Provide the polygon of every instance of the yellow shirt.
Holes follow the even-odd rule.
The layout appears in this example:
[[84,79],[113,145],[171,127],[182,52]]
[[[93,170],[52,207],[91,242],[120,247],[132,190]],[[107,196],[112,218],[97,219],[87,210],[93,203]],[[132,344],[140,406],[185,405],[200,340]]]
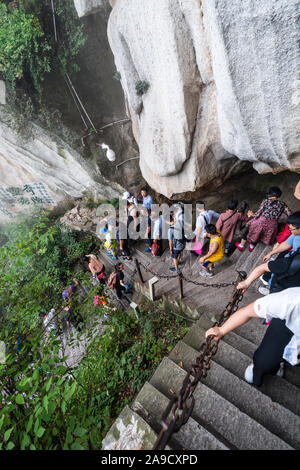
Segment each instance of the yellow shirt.
[[218,248],[216,252],[209,257],[206,261],[215,262],[221,260],[224,256],[224,251],[223,246],[224,244],[222,235],[218,232],[217,233],[217,234],[210,238],[209,252],[211,250],[214,242],[217,242],[218,244]]

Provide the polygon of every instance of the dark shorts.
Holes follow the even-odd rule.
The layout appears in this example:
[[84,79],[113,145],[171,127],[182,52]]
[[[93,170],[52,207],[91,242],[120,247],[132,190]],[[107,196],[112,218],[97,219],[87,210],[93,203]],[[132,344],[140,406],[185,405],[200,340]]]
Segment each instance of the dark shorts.
[[208,268],[210,264],[211,265],[214,264],[210,261],[207,261],[203,263],[203,267]]
[[172,255],[171,255],[173,259],[177,259],[182,252],[184,250],[174,250],[173,248],[172,253]]

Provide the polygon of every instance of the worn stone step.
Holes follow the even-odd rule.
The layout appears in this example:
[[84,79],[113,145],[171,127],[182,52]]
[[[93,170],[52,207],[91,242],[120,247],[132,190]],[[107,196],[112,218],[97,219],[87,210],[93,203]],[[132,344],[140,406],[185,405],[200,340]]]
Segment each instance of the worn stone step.
[[147,450],[152,448],[157,438],[156,434],[142,417],[127,406],[122,411],[119,416],[113,424],[102,442],[102,450]]
[[[255,346],[255,349],[260,344],[267,329],[267,325],[264,325],[262,319],[253,318],[243,325],[239,327],[234,330],[235,335],[237,335],[241,337]],[[208,320],[206,315],[204,315],[199,319],[199,323],[203,328],[207,329],[211,327],[211,322]]]
[[[169,445],[174,449],[205,450],[227,450],[228,448],[224,443],[220,442],[217,438],[204,428],[196,421],[191,417],[186,425],[182,427],[178,433],[174,433]],[[131,406],[132,409],[144,418],[144,419],[156,432],[158,434],[161,428],[160,417],[167,406],[169,402],[168,398],[150,384],[151,383],[146,382]]]
[[[225,342],[249,357],[252,358],[254,353],[257,348],[257,345],[250,341],[237,334],[235,331],[229,333],[221,339]],[[197,322],[193,327],[187,334],[187,338],[191,337],[193,336],[194,343],[190,345],[196,349],[202,344],[204,339],[203,336],[203,332],[213,326],[213,322],[206,317],[206,315],[202,315]],[[189,340],[187,340],[187,341],[189,345]]]
[[252,253],[250,253],[247,246],[243,252],[239,252],[240,254],[239,258],[237,258],[235,264],[237,269],[246,271],[248,275],[257,265],[264,263],[263,262],[263,258],[270,250],[271,252],[271,247],[263,244],[264,243],[258,243]]
[[[224,362],[226,359],[226,368],[243,377],[242,367],[246,368],[252,361],[253,355],[257,347],[257,345],[237,334],[236,331],[229,333],[220,340],[219,348],[224,349]],[[195,325],[193,325],[183,339],[184,342],[198,351],[205,339],[205,331],[212,326],[212,322],[204,315],[202,315]],[[300,368],[296,367],[293,367],[286,363],[284,380],[296,387],[300,388]],[[274,378],[269,375],[263,386],[264,391],[276,399],[274,394],[280,395],[280,391],[275,391],[277,387],[274,383],[274,391],[272,391]],[[238,368],[231,369],[235,366],[234,359],[237,354],[239,352],[239,358],[237,362]],[[253,321],[260,322],[261,320],[254,319]],[[279,377],[275,380],[280,379],[279,382],[283,380]],[[259,325],[265,328],[267,326]],[[226,349],[225,345],[229,345]],[[282,386],[281,384],[280,389],[281,391]],[[227,354],[229,355],[227,360]]]
[[[233,446],[239,449],[266,450],[285,450],[292,449],[292,447],[235,406],[213,390],[200,382],[194,392],[195,404],[192,417],[208,430],[212,433],[216,432],[220,435]],[[168,358],[164,358],[160,365],[150,380],[151,384],[170,399],[174,393],[178,393],[182,386],[183,381],[186,375],[184,370]]]
[[[293,447],[300,449],[300,417],[292,411],[274,401],[268,396],[264,394],[257,388],[252,386],[225,368],[214,360],[212,360],[211,367],[206,378],[201,381],[216,392],[262,425],[271,432],[279,437]],[[184,369],[188,371],[200,353],[181,341],[176,346],[169,358],[178,364],[181,363]],[[299,393],[295,393],[294,398],[298,403],[295,403],[295,407],[299,410]]]

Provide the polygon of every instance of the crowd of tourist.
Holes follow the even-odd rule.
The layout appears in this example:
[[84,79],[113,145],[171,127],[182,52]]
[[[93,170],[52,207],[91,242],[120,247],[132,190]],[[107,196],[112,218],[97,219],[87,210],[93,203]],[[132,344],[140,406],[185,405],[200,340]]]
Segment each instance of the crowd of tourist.
[[[176,203],[167,218],[152,205],[152,199],[144,187],[141,193],[142,199],[142,208],[138,210],[138,200],[128,192],[123,194],[123,199],[127,201],[127,225],[126,242],[117,237],[117,242],[123,259],[130,259],[130,246],[139,237],[145,241],[145,253],[159,258],[164,250],[164,239],[167,232],[168,246],[173,265],[169,270],[181,274],[179,266],[183,252],[189,243],[192,254],[199,256],[200,275],[204,277],[214,277],[214,266],[226,256],[230,256],[235,249],[242,252],[248,243],[248,249],[251,254],[259,242],[269,246],[274,245],[261,264],[254,269],[245,281],[239,283],[237,289],[245,292],[255,280],[260,278],[265,287],[259,287],[259,292],[265,296],[236,312],[221,328],[215,327],[208,330],[206,336],[213,335],[217,341],[226,334],[252,318],[263,318],[268,326],[265,337],[253,357],[253,362],[245,372],[245,378],[248,382],[258,386],[262,383],[263,376],[268,373],[282,375],[284,359],[294,365],[299,364],[300,338],[300,211],[293,212],[281,198],[282,193],[279,187],[270,187],[256,212],[246,209],[247,205],[238,209],[239,203],[234,199],[228,200],[222,213],[206,208],[203,201],[198,201],[193,238],[187,239],[185,233],[193,227],[185,221],[184,204]],[[279,231],[279,222],[282,217],[287,217],[285,226]],[[295,190],[295,197],[300,198],[300,182]],[[133,225],[134,240],[130,239],[129,225]],[[240,240],[235,242],[238,230],[242,234]],[[118,277],[120,269],[119,262],[115,270]],[[122,293],[118,284],[118,297]],[[112,259],[116,258],[111,251]]]
[[[214,265],[227,256],[231,256],[235,249],[243,251],[248,242],[249,253],[253,252],[258,241],[267,245],[274,245],[261,264],[256,267],[245,280],[237,284],[237,289],[244,293],[259,277],[264,285],[258,291],[265,296],[236,312],[220,327],[211,328],[206,332],[206,336],[213,336],[217,341],[229,332],[253,318],[263,318],[268,326],[266,333],[250,364],[245,373],[245,380],[260,387],[264,375],[268,373],[282,375],[282,358],[294,365],[299,365],[300,337],[300,211],[293,212],[281,198],[281,189],[271,186],[256,213],[248,209],[245,215],[247,205],[238,208],[239,204],[235,199],[228,200],[222,213],[206,208],[203,201],[198,201],[194,229],[192,222],[187,220],[183,203],[175,203],[166,218],[162,210],[158,210],[145,187],[141,190],[139,199],[125,191],[122,198],[125,203],[125,216],[116,221],[105,220],[99,232],[104,241],[107,256],[114,262],[121,258],[124,261],[131,260],[131,252],[134,244],[139,238],[145,242],[145,253],[154,257],[161,257],[164,251],[164,239],[168,240],[168,248],[173,264],[169,269],[181,276],[179,265],[184,250],[188,247],[192,254],[198,256],[199,260],[200,275],[204,277],[214,277]],[[125,283],[123,262],[117,261],[112,272],[106,280],[105,266],[92,254],[87,254],[83,261],[91,272],[93,281],[114,290],[119,300],[131,290],[130,284]],[[72,284],[61,293],[66,304],[63,310],[66,325],[72,324],[77,330],[81,329],[81,319],[74,315],[71,303],[72,296],[78,287],[78,283],[75,278]],[[47,315],[43,314],[44,324],[50,333],[57,331],[54,308]],[[93,305],[106,305],[106,298],[99,293]],[[283,216],[287,217],[285,226],[279,231],[279,219]],[[300,199],[300,181],[295,190],[295,197]],[[238,229],[242,234],[240,241],[235,241]]]

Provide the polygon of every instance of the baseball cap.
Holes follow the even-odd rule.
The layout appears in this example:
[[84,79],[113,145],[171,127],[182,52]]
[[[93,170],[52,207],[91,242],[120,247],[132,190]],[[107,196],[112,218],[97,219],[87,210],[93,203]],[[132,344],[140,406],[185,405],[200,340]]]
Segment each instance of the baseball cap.
[[124,192],[122,196],[122,199],[125,200],[126,200],[130,197],[130,193],[128,192]]

